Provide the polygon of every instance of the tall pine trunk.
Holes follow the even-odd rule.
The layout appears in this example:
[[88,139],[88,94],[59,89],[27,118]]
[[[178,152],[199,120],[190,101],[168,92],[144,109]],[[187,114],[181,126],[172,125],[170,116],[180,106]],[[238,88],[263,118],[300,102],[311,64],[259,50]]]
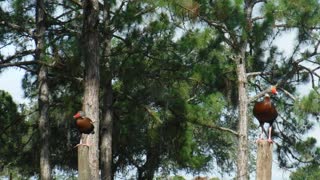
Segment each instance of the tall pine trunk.
[[104,112],[104,117],[101,123],[101,179],[104,180],[111,180],[113,179],[112,168],[112,131],[113,127],[112,110],[113,93],[112,92],[112,82],[113,81],[109,80],[106,83],[104,98],[104,104],[105,108],[103,114]]
[[251,32],[252,22],[252,10],[254,2],[250,0],[246,0],[244,6],[245,20],[246,20],[243,28],[246,33],[242,34],[241,41],[240,39],[239,53],[235,60],[237,69],[236,69],[238,80],[238,91],[239,99],[238,97],[239,107],[239,115],[238,132],[239,136],[238,149],[237,174],[237,180],[244,180],[249,179],[248,162],[249,159],[248,141],[248,98],[246,90],[247,81],[246,68],[246,52],[248,44],[247,38],[249,37],[249,32]]
[[100,149],[101,161],[101,180],[113,180],[112,167],[112,136],[113,124],[112,109],[113,97],[112,80],[112,76],[110,64],[111,44],[112,33],[110,29],[110,9],[111,3],[107,0],[104,1],[103,20],[104,37],[103,46],[103,56],[105,59],[104,64],[106,69],[107,69],[106,73],[107,73],[105,77],[107,77],[105,82],[104,93],[103,92],[104,98],[103,102],[104,106],[103,113],[103,118],[101,124],[101,145]]
[[242,57],[238,57],[236,60],[237,66],[238,86],[239,100],[238,98],[239,104],[239,120],[238,131],[239,137],[238,152],[237,173],[237,180],[243,180],[248,179],[248,118],[247,114],[248,102],[246,91],[246,83],[247,81],[245,67],[245,61]]
[[40,113],[39,120],[40,144],[41,144],[40,151],[40,175],[42,180],[47,180],[51,179],[50,155],[49,141],[50,137],[50,126],[48,114],[49,106],[49,90],[47,82],[47,67],[43,66],[40,69],[38,77],[39,85],[39,109]]
[[[98,0],[83,0],[83,17],[84,15],[81,43],[82,41],[82,57],[85,64],[84,90],[83,109],[87,117],[91,118],[94,122],[94,134],[87,135],[83,135],[82,139],[87,141],[90,145],[90,147],[79,146],[78,153],[78,161],[79,179],[87,179],[96,180],[100,179],[99,170],[99,127],[100,123],[99,116],[99,88],[100,84],[99,55],[98,28],[98,24],[99,4]],[[89,166],[89,170],[84,168],[88,168]]]
[[[49,106],[49,90],[47,77],[48,71],[46,65],[41,65],[38,74],[38,84],[39,96],[38,100],[39,110],[39,122],[40,144],[40,178],[43,180],[50,180],[51,178],[50,155],[49,141],[50,133],[50,127],[48,114]],[[44,36],[46,28],[45,25],[45,17],[46,19],[44,0],[37,0],[36,9],[36,34],[35,38],[36,44],[36,52],[35,57],[36,61],[43,61],[45,54],[44,44],[45,44]]]

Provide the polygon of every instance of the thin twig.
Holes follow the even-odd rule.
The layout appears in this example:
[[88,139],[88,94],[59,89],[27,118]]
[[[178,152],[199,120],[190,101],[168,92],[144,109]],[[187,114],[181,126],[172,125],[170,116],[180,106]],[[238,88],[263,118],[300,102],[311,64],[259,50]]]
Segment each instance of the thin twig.
[[295,96],[283,88],[278,88],[282,90],[280,91],[282,91],[288,96],[295,101],[296,100]]
[[247,76],[248,77],[252,76],[265,75],[270,75],[273,73],[271,72],[251,72],[246,74]]

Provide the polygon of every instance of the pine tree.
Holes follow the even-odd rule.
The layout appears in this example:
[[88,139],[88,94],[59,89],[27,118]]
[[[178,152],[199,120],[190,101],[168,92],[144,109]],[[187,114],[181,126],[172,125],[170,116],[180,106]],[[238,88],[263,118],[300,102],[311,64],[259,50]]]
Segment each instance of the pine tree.
[[[188,4],[199,4],[198,16],[198,20],[205,23],[209,27],[215,30],[226,48],[225,56],[230,59],[235,68],[238,89],[236,92],[238,98],[236,107],[239,109],[238,118],[238,164],[237,179],[248,179],[248,168],[249,146],[248,142],[249,132],[249,104],[268,91],[268,86],[275,85],[282,89],[284,94],[279,101],[279,107],[286,115],[292,108],[287,103],[282,110],[281,105],[287,101],[291,102],[295,90],[293,82],[301,83],[311,76],[313,88],[317,88],[315,85],[314,77],[319,75],[315,72],[318,68],[317,60],[313,60],[318,56],[318,41],[313,38],[317,36],[313,29],[318,25],[316,9],[320,5],[314,1],[306,8],[304,2],[300,1],[295,2],[279,1],[266,2],[264,1],[208,1],[188,1]],[[298,30],[296,45],[290,58],[278,56],[277,53],[281,53],[272,42],[280,33],[295,28]],[[291,141],[282,146],[278,143],[279,160],[284,167],[286,163],[281,154],[290,154],[296,159],[301,162],[292,152],[290,145],[295,142]],[[299,133],[303,134],[307,131],[298,127],[291,132],[281,133],[280,138],[284,136],[283,140],[292,138],[286,137],[286,133],[291,134]],[[173,2],[176,7],[190,12],[190,8],[186,7],[186,5]],[[258,89],[262,92],[256,91],[256,96],[250,98],[248,95],[252,88]],[[292,124],[280,120],[279,124],[292,127],[297,125],[294,120]],[[311,69],[304,65],[307,61],[312,63],[316,67]],[[309,44],[310,50],[302,50],[302,44]],[[286,118],[291,119],[299,119],[296,114]],[[256,13],[252,13],[254,9],[258,9]],[[190,22],[198,23],[194,19]],[[309,123],[304,121],[308,127]]]

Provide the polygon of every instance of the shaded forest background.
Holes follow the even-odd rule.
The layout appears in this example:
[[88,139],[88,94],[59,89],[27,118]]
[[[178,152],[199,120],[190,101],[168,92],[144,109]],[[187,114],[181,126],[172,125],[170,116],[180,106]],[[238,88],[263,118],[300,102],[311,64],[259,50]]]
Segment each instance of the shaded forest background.
[[[84,106],[86,88],[90,89],[87,73],[91,62],[95,62],[100,72],[91,78],[99,82],[98,107],[91,110],[99,116],[99,128],[96,132],[99,144],[92,145],[100,151],[99,166],[103,179],[112,179],[118,175],[140,179],[163,178],[182,171],[195,175],[215,172],[217,176],[230,176],[239,179],[246,179],[255,174],[255,156],[258,125],[251,112],[253,103],[265,93],[272,84],[278,87],[279,95],[272,99],[280,114],[274,126],[273,138],[275,142],[274,157],[278,160],[280,168],[298,170],[291,175],[291,179],[305,177],[306,168],[319,178],[320,149],[315,138],[304,136],[315,127],[319,127],[320,105],[319,85],[320,71],[319,47],[320,43],[320,3],[315,0],[306,3],[302,0],[293,1],[279,0],[186,0],[179,2],[167,0],[123,0],[86,1],[5,0],[0,2],[0,72],[11,67],[26,70],[22,81],[25,97],[31,101],[27,104],[16,104],[8,92],[0,91],[0,173],[2,177],[24,178],[33,177],[44,179],[76,179],[78,172],[78,152],[74,147],[79,141],[80,135],[75,126],[72,116]],[[274,42],[278,37],[293,32],[296,36],[289,55],[281,50]],[[300,96],[296,88],[303,85],[312,90],[305,96]],[[90,44],[87,38],[89,34],[97,36],[97,44]],[[96,17],[85,10],[96,10]],[[245,167],[239,165],[242,160],[248,163]],[[90,166],[92,174],[95,168]]]

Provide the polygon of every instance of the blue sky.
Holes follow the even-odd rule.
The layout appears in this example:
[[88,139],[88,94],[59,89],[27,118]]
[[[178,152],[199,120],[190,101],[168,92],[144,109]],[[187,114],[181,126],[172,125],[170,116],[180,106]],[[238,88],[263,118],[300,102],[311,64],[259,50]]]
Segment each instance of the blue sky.
[[13,100],[17,103],[22,103],[26,102],[26,101],[23,94],[21,81],[23,77],[25,71],[17,68],[9,68],[0,73],[0,89],[9,92],[13,98]]

